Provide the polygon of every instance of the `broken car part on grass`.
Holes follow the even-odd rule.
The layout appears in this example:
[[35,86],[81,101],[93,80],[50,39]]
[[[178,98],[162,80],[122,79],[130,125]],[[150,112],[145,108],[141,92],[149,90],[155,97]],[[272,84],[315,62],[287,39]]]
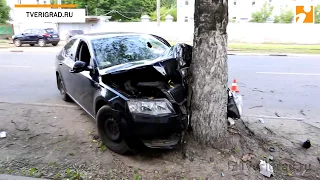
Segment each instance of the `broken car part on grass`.
[[[136,149],[139,144],[151,148],[173,148],[182,141],[184,132],[190,125],[190,102],[188,78],[188,71],[192,58],[192,46],[185,44],[177,44],[172,46],[164,39],[154,35],[135,33],[106,33],[102,34],[79,35],[70,39],[57,57],[56,65],[57,85],[64,100],[73,100],[78,104],[91,116],[96,120],[100,137],[104,144],[113,151],[122,154]],[[234,97],[229,95],[228,115],[232,114],[232,119],[240,117]],[[235,111],[230,113],[229,109]]]

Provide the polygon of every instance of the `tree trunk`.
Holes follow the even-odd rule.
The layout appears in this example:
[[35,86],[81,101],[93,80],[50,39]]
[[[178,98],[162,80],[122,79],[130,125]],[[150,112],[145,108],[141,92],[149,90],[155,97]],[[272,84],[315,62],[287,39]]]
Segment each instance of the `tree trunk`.
[[191,75],[192,100],[191,101],[191,125],[193,130],[193,134],[197,142],[204,145],[208,145],[216,148],[220,148],[227,135],[227,85],[228,81],[227,50],[227,34],[226,29],[228,22],[228,0],[195,0],[194,29],[193,58],[190,69]]

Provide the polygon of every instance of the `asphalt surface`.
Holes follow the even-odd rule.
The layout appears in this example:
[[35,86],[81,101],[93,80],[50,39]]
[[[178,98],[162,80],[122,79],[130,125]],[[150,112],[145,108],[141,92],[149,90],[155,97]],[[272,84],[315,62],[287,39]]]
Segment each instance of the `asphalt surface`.
[[[271,116],[286,120],[293,118],[302,118],[309,123],[320,128],[320,118],[317,117],[317,111],[320,106],[320,94],[318,96],[320,83],[320,64],[319,57],[315,56],[292,57],[262,56],[251,56],[229,56],[229,83],[230,87],[233,79],[237,79],[238,85],[244,101],[244,115],[253,116]],[[19,52],[0,52],[0,102],[23,103],[67,104],[60,99],[58,90],[56,86],[54,65],[55,53]]]

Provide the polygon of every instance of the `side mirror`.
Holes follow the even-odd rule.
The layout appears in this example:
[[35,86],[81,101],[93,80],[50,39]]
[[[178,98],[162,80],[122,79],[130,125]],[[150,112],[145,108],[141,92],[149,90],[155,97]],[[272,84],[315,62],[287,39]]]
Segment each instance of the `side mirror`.
[[85,62],[81,61],[76,61],[73,67],[71,67],[73,68],[68,71],[71,73],[78,73],[84,71],[90,71],[94,69],[92,67],[87,65]]

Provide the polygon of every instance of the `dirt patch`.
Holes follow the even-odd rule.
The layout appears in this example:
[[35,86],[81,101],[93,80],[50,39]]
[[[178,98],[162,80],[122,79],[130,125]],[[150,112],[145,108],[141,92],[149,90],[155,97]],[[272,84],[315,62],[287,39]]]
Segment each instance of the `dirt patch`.
[[[182,156],[181,149],[169,151],[151,151],[147,154],[127,156],[120,156],[108,150],[99,141],[94,120],[90,118],[79,107],[56,107],[16,104],[0,103],[0,131],[7,131],[7,137],[0,140],[0,173],[55,179],[82,177],[84,179],[131,179],[141,177],[145,179],[228,179],[263,179],[263,176],[259,174],[258,169],[259,160],[267,156],[273,155],[274,159],[271,163],[275,167],[276,178],[291,179],[317,179],[320,171],[317,159],[319,147],[319,139],[310,139],[313,143],[309,150],[300,150],[298,145],[289,144],[290,140],[295,141],[296,138],[291,139],[285,135],[289,133],[280,134],[274,127],[275,135],[264,129],[262,125],[248,119],[245,121],[250,123],[248,126],[255,135],[250,134],[249,130],[240,121],[236,121],[236,126],[229,128],[230,133],[235,144],[233,148],[221,150],[199,147],[192,139],[188,138],[186,157]],[[319,134],[320,130],[304,127],[310,135]],[[275,147],[275,152],[268,152],[269,145]],[[244,161],[240,159],[250,153],[250,159],[247,155]]]

